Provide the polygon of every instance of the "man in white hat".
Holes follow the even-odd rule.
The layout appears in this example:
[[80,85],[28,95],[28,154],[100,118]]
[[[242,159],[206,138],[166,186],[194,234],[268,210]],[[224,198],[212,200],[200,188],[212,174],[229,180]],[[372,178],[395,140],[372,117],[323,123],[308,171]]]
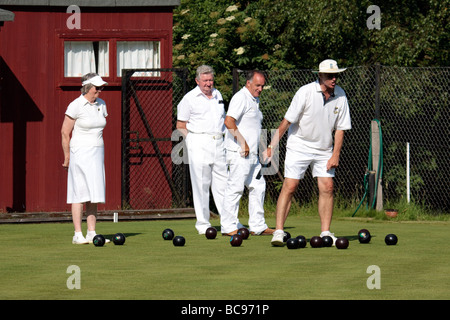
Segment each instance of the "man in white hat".
[[[283,238],[285,234],[283,228],[290,209],[292,197],[307,168],[311,166],[313,177],[317,177],[319,193],[318,208],[321,224],[321,237],[328,235],[335,239],[334,234],[330,232],[330,228],[333,211],[333,180],[335,169],[339,164],[339,159],[344,137],[344,131],[351,129],[350,113],[346,95],[343,89],[335,84],[340,74],[347,69],[339,69],[336,61],[328,59],[321,62],[318,71],[312,71],[318,74],[318,80],[301,87],[295,95],[267,150],[267,157],[271,157],[273,150],[278,144],[284,133],[289,129],[286,149],[285,166],[285,179],[278,199],[276,213],[276,227],[271,243],[275,246],[284,246]],[[333,145],[333,131],[334,133],[334,148]]]

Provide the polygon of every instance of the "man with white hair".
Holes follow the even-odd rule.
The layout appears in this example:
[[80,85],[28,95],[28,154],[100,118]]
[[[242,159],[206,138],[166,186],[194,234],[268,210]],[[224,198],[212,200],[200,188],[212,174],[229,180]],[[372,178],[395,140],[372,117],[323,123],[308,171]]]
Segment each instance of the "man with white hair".
[[199,234],[205,234],[207,228],[211,226],[210,221],[210,209],[209,205],[210,195],[209,189],[211,188],[215,204],[220,215],[222,211],[223,197],[227,179],[227,172],[224,143],[225,125],[224,127],[225,112],[223,99],[221,94],[214,86],[214,71],[212,67],[203,65],[197,68],[196,79],[197,86],[185,95],[178,105],[177,110],[177,129],[184,135],[188,153],[190,175],[193,194],[194,208],[197,220],[195,226]]
[[[295,95],[267,150],[267,156],[272,157],[272,149],[276,147],[284,133],[289,129],[286,149],[285,166],[285,179],[278,199],[276,213],[276,227],[271,243],[275,246],[284,246],[284,224],[289,213],[292,197],[307,168],[311,166],[313,177],[317,177],[319,193],[318,208],[321,224],[321,237],[332,236],[334,245],[336,238],[330,231],[333,209],[333,178],[335,174],[335,169],[339,164],[339,159],[344,137],[344,131],[351,129],[350,113],[347,98],[343,89],[335,84],[340,74],[347,69],[338,69],[337,61],[328,59],[321,62],[318,71],[312,71],[318,74],[318,80],[301,87]],[[333,131],[334,133],[334,147],[333,144]]]

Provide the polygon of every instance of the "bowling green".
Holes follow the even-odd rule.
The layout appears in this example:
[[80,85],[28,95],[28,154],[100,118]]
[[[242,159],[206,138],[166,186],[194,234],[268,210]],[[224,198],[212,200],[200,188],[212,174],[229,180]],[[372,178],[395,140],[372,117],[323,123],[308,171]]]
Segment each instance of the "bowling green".
[[[71,223],[16,224],[0,224],[0,242],[2,246],[0,258],[0,300],[19,299],[67,300],[76,299],[215,300],[288,300],[335,299],[343,300],[450,299],[449,275],[450,271],[450,247],[447,240],[450,221],[395,221],[364,218],[337,217],[333,220],[332,229],[336,236],[345,237],[350,241],[349,249],[319,248],[290,249],[270,246],[271,236],[251,236],[239,247],[231,247],[228,237],[219,235],[212,241],[196,233],[193,219],[174,220],[98,222],[97,232],[111,239],[117,231],[126,235],[124,246],[116,246],[111,242],[102,247],[70,244],[74,229]],[[318,216],[293,215],[288,218],[285,229],[293,236],[303,235],[308,239],[320,233]],[[171,241],[163,240],[161,233],[166,228],[172,228],[176,235],[183,235],[187,241],[184,247],[174,247]],[[359,244],[356,233],[363,228],[368,229],[373,236],[369,244]],[[399,240],[396,246],[385,246],[384,237],[390,233],[396,234]],[[269,216],[266,223],[274,228],[276,218]],[[220,220],[212,219],[212,225],[219,228]],[[240,222],[247,223],[247,217],[242,217]]]

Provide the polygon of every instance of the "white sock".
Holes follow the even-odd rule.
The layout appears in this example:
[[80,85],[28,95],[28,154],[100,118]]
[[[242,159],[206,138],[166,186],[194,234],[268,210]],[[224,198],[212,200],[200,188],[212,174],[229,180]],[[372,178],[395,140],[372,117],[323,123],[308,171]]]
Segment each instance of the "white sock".
[[92,237],[96,235],[95,229],[94,231],[89,231],[88,229],[87,234],[87,236],[92,236]]
[[330,235],[330,231],[323,231],[320,235],[320,237],[322,237]]
[[83,237],[83,236],[82,232],[74,232],[74,235],[77,237]]

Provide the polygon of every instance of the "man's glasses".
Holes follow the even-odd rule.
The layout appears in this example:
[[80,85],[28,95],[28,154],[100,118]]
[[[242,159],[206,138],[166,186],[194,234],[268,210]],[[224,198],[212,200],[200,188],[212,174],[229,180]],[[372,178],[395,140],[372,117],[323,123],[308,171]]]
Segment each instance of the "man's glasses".
[[337,73],[326,73],[324,74],[326,78],[330,80],[334,78],[338,79],[339,78],[339,74]]

